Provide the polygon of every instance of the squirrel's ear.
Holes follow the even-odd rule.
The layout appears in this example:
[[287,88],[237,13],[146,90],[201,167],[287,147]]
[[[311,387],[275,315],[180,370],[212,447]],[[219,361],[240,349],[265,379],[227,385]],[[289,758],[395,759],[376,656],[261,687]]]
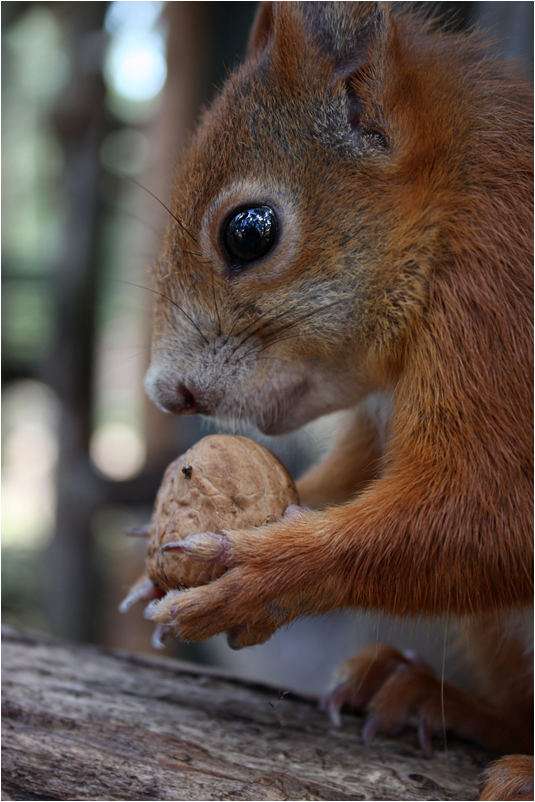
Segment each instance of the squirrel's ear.
[[256,16],[253,26],[248,45],[248,56],[259,55],[264,51],[268,42],[273,27],[274,7],[274,2],[262,2]]
[[[317,1],[313,2],[265,2],[261,4],[253,29],[249,46],[249,57],[272,57],[272,62],[281,75],[290,80],[303,81],[305,73],[334,84],[345,83],[348,123],[355,133],[361,134],[362,100],[358,86],[359,78],[365,74],[367,83],[381,82],[384,50],[395,36],[388,2],[359,2]],[[379,131],[377,140],[382,141]]]
[[307,31],[322,54],[332,65],[335,75],[348,78],[356,71],[363,67],[368,59],[370,49],[386,39],[391,25],[391,21],[388,3],[378,2],[302,2],[297,4],[304,19]]
[[282,46],[283,51],[288,48],[301,50],[308,44],[333,66],[335,76],[348,76],[364,65],[371,44],[385,38],[390,25],[390,15],[387,2],[317,2],[262,2],[255,20],[249,42],[248,56],[260,56],[270,43]]

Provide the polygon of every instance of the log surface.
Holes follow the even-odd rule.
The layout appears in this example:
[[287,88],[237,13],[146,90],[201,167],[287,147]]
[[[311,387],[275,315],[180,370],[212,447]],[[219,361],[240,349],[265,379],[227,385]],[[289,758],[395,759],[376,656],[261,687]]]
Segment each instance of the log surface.
[[447,753],[440,742],[431,758],[421,754],[413,732],[395,741],[379,738],[366,747],[360,736],[362,719],[344,715],[342,728],[335,728],[312,700],[291,693],[278,700],[279,690],[231,678],[218,671],[177,661],[129,653],[110,653],[95,647],[59,642],[46,636],[3,627],[2,779],[3,799],[36,800],[469,800],[477,797],[478,777],[489,758],[483,751],[448,739]]

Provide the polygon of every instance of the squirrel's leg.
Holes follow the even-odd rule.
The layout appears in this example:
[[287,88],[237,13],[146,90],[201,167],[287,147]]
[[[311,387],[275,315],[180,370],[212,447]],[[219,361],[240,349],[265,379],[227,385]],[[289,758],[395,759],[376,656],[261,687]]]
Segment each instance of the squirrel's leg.
[[356,407],[340,415],[339,430],[334,444],[331,450],[321,462],[311,468],[296,484],[301,502],[312,509],[320,509],[333,504],[340,504],[349,500],[379,476],[382,455],[388,438],[388,424],[391,402],[383,395],[378,393],[369,396]]
[[368,714],[362,733],[365,742],[380,733],[393,737],[399,734],[408,726],[416,726],[421,747],[426,752],[431,751],[431,737],[451,733],[463,739],[476,742],[488,749],[500,753],[510,750],[532,750],[532,732],[528,717],[517,716],[510,709],[458,688],[442,680],[417,656],[411,652],[402,653],[387,645],[374,644],[356,656],[344,662],[338,671],[331,686],[321,700],[322,709],[329,712],[334,723],[339,724],[339,712],[342,707]]
[[533,702],[533,610],[528,610],[510,615],[505,614],[481,617],[464,623],[461,629],[461,643],[466,653],[478,693],[497,704],[519,722],[524,721],[526,729],[532,739]]

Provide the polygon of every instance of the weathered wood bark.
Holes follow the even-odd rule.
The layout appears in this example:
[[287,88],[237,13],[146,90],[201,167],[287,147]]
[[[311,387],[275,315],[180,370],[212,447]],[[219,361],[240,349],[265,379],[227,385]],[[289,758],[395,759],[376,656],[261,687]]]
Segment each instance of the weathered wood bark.
[[360,736],[361,720],[347,716],[341,729],[335,729],[311,700],[290,694],[279,700],[275,689],[226,677],[214,670],[160,658],[108,652],[93,647],[61,643],[41,635],[5,628],[3,632],[3,800],[110,800],[471,800],[477,796],[478,776],[488,757],[480,750],[449,741],[447,754],[440,745],[432,757],[423,757],[411,733],[395,742],[379,739],[370,746],[364,746]]

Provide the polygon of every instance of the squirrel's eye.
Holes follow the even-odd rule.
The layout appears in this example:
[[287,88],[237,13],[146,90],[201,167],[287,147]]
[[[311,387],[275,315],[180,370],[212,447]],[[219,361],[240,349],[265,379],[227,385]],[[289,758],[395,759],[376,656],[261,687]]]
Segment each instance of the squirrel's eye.
[[267,206],[257,206],[240,211],[229,220],[224,231],[224,239],[226,247],[231,257],[238,263],[235,267],[239,268],[241,264],[255,260],[263,256],[271,249],[275,242],[277,234],[277,219],[273,210]]

